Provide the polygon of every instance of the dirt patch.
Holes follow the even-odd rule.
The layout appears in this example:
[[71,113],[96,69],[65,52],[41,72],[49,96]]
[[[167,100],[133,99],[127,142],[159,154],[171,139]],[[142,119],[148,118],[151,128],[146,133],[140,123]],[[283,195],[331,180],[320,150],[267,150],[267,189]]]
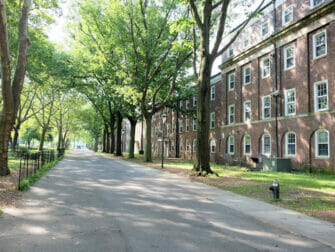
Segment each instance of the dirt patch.
[[315,211],[311,212],[311,215],[318,218],[325,220],[329,222],[335,223],[335,210],[317,210],[319,211]]
[[17,207],[17,200],[22,196],[22,192],[16,190],[16,186],[18,182],[18,171],[13,170],[9,176],[1,177],[0,178],[0,208],[15,207]]

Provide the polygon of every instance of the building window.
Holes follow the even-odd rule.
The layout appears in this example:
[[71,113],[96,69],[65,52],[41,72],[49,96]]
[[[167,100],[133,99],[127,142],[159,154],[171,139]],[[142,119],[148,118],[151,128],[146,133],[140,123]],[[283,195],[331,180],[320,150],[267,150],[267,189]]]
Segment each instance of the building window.
[[171,151],[174,151],[175,150],[174,143],[175,142],[171,142]]
[[236,74],[232,73],[228,75],[228,87],[229,91],[232,90],[234,90],[235,84],[235,75]]
[[269,134],[264,134],[262,138],[262,154],[265,155],[270,155],[271,153],[271,138]]
[[228,124],[234,124],[235,122],[235,105],[229,105],[228,110]]
[[195,96],[193,96],[193,107],[196,107],[197,105],[197,97]]
[[293,5],[292,5],[288,6],[289,7],[283,9],[282,16],[282,25],[285,25],[293,21]]
[[245,103],[244,101],[244,122],[250,122],[251,120],[251,103],[250,101],[246,101]]
[[290,89],[285,92],[285,114],[286,116],[295,115],[296,113],[296,93],[295,89]]
[[249,135],[245,135],[247,136],[244,136],[244,155],[250,155],[251,153],[251,137]]
[[327,36],[326,31],[323,31],[319,33],[314,35],[313,36],[313,57],[314,59],[322,57],[327,55]]
[[294,67],[295,65],[295,50],[294,46],[289,46],[284,49],[284,69],[287,70],[288,70]]
[[318,130],[316,133],[316,138],[315,136],[316,144],[316,157],[321,158],[329,158],[329,132],[326,130]]
[[197,120],[195,119],[193,119],[193,131],[196,131],[197,129]]
[[268,22],[264,22],[263,24],[262,22],[261,29],[261,36],[263,37],[268,34],[269,30],[269,27]]
[[211,96],[210,100],[213,101],[215,100],[215,86],[211,86]]
[[232,155],[234,154],[234,136],[229,136],[228,141],[228,153]]
[[187,110],[188,108],[189,110],[189,100],[186,100],[185,105]]
[[246,48],[248,46],[250,41],[249,40],[249,36],[244,36],[243,39],[243,47]]
[[326,81],[322,81],[314,84],[314,101],[315,111],[323,111],[328,109],[328,82]]
[[171,132],[174,133],[175,129],[175,125],[172,121],[171,126]]
[[262,62],[262,78],[265,78],[270,76],[270,59],[271,58],[267,57],[263,59]]
[[180,141],[179,148],[180,153],[182,150],[183,152],[183,146],[182,141]]
[[179,106],[180,109],[184,108],[183,107],[183,101],[180,101]]
[[264,98],[263,96],[262,103],[262,108],[263,114],[262,112],[263,119],[267,119],[271,118],[271,96],[265,96]]
[[285,137],[286,147],[286,156],[296,157],[296,134],[293,132],[288,132]]
[[215,128],[215,112],[211,112],[213,113],[210,113],[210,128],[213,129]]
[[323,3],[325,1],[323,0],[311,0],[311,7],[313,8]]
[[180,118],[179,120],[179,133],[182,133],[183,129],[183,122]]
[[211,139],[210,145],[211,151],[211,153],[215,153],[216,151],[216,143],[215,139]]
[[185,130],[185,132],[188,132],[189,130],[189,119],[186,119]]
[[168,123],[167,126],[167,134],[170,134],[170,128]]
[[233,47],[231,47],[233,46],[229,47],[228,52],[228,57],[233,57],[234,53]]
[[186,152],[189,152],[190,150],[190,146],[189,141],[190,140],[186,139]]
[[243,84],[246,85],[250,84],[251,82],[251,68],[250,66],[246,66],[245,68],[244,66],[243,73]]
[[193,141],[193,153],[197,152],[196,151],[196,146],[197,148],[196,141],[196,137]]

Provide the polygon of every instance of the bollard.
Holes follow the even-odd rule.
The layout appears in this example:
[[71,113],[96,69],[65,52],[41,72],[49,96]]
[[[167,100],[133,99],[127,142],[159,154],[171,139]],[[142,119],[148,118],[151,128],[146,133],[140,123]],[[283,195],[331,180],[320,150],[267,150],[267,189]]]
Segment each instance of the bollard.
[[270,184],[269,190],[271,190],[273,194],[273,199],[275,200],[279,200],[280,198],[280,190],[279,181],[276,179],[275,179],[272,184],[271,186]]

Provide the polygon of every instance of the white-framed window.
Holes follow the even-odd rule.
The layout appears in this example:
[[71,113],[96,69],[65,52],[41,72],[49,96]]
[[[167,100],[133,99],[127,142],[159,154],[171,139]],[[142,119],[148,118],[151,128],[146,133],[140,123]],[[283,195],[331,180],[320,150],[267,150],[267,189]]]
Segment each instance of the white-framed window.
[[215,153],[216,151],[216,143],[215,139],[211,139],[210,144],[211,153]]
[[228,110],[228,124],[234,124],[235,122],[235,105],[233,104],[231,105],[229,105]]
[[269,24],[267,20],[266,22],[262,23],[261,26],[261,35],[262,37],[266,36],[269,32]]
[[265,155],[270,155],[271,153],[271,136],[268,134],[264,134],[262,137],[262,154]]
[[327,130],[321,129],[315,133],[315,150],[316,148],[315,154],[317,158],[329,158],[329,152],[330,154],[329,147],[329,133]]
[[190,152],[190,144],[188,139],[186,139],[186,152]]
[[295,157],[296,155],[296,134],[293,132],[287,132],[285,136],[285,155],[289,157]]
[[174,151],[175,149],[174,142],[171,142],[171,151]]
[[250,135],[245,135],[244,138],[244,155],[245,155],[249,156],[251,153],[251,139]]
[[196,147],[197,147],[196,143],[196,139],[197,138],[193,139],[193,149],[192,150],[194,154],[196,151]]
[[285,93],[285,114],[286,116],[295,115],[296,113],[296,92],[295,88],[284,91],[286,92]]
[[289,47],[284,48],[284,70],[288,70],[294,67],[295,67],[295,49],[294,45],[287,46]]
[[246,85],[250,84],[251,82],[251,69],[250,64],[249,66],[245,66],[243,69],[243,84]]
[[235,84],[235,73],[230,73],[228,76],[228,89],[229,91],[234,90]]
[[234,55],[234,51],[232,46],[231,45],[228,49],[228,57],[233,57]]
[[243,36],[243,46],[245,49],[248,45],[249,47],[249,41],[250,43],[249,36]]
[[210,115],[210,128],[213,129],[215,128],[215,112],[211,112]]
[[213,86],[215,85],[211,86],[211,93],[210,100],[213,101],[215,100],[215,86]]
[[188,108],[189,110],[189,100],[186,100],[185,105],[187,110]]
[[174,122],[171,122],[171,131],[173,134],[175,130],[175,126]]
[[322,81],[314,83],[314,105],[315,111],[323,111],[328,109],[328,81],[326,80],[324,81]]
[[325,30],[313,35],[313,58],[316,59],[327,55],[327,35],[326,30]]
[[325,1],[323,0],[310,0],[310,4],[312,8],[313,8],[323,3]]
[[196,107],[197,105],[197,97],[195,96],[193,96],[193,107]]
[[183,120],[179,119],[179,133],[182,133],[183,129]]
[[167,134],[170,134],[170,127],[168,123],[167,126]]
[[250,122],[251,120],[251,101],[245,101],[243,105],[244,115],[244,122]]
[[186,119],[185,124],[185,132],[188,132],[189,130],[189,119]]
[[179,108],[182,109],[183,107],[183,101],[180,101],[179,104]]
[[283,9],[282,14],[282,25],[285,25],[293,21],[293,5],[291,5]]
[[195,119],[194,118],[192,123],[193,131],[197,131],[197,120]]
[[183,151],[183,144],[181,139],[179,146],[179,150],[180,152]]
[[262,99],[262,119],[267,119],[271,118],[271,96],[264,96]]
[[231,155],[235,154],[234,153],[234,135],[233,137],[232,135],[228,137],[228,147],[227,145],[228,153]]
[[262,77],[263,79],[269,77],[270,75],[270,57],[267,57],[263,59],[262,62]]

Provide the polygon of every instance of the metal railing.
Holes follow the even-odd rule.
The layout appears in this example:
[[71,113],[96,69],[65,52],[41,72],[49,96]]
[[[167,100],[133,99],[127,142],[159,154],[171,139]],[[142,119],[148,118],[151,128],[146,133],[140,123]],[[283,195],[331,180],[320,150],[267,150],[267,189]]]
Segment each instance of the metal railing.
[[46,164],[47,164],[64,155],[65,151],[65,149],[60,149],[57,151],[52,150],[48,151],[42,151],[33,153],[25,152],[18,152],[15,154],[20,160],[19,173],[18,186],[19,191],[21,182],[22,181],[26,178],[34,174],[42,167]]

